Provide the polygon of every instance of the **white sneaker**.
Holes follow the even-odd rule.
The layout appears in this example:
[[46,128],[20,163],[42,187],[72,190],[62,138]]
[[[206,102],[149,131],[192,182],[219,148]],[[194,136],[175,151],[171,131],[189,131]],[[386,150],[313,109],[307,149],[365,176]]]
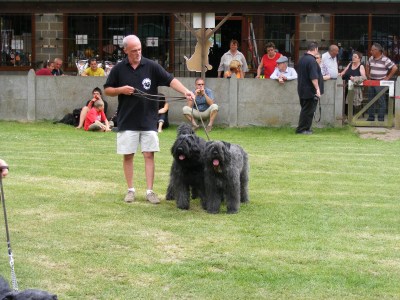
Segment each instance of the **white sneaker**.
[[159,204],[160,202],[160,201],[157,196],[152,190],[151,192],[149,192],[146,196],[146,198],[150,203],[155,204]]
[[128,192],[125,197],[124,200],[127,203],[131,203],[135,201],[135,192],[131,191],[128,191]]

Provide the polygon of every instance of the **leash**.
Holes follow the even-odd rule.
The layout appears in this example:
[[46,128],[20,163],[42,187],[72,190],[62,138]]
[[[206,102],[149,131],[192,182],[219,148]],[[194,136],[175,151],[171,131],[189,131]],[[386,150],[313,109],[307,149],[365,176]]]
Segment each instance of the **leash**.
[[[18,285],[14,267],[14,261],[12,252],[10,239],[8,225],[6,208],[2,181],[2,177],[0,174],[0,179],[1,199],[3,209],[5,224],[7,243],[8,251],[10,267],[11,267],[11,277],[13,289],[18,292]],[[0,171],[4,168],[0,167]]]
[[[164,100],[159,99],[160,96],[147,93],[139,89],[135,88],[135,93],[139,94],[143,98],[147,100],[159,102],[164,101]],[[168,97],[164,96],[166,98],[170,100],[167,102],[174,102],[179,101],[186,100],[186,97],[180,96],[172,96]],[[202,118],[201,115],[199,115],[202,126],[207,137],[208,141],[210,141],[210,139],[206,129],[206,127]],[[196,100],[195,99],[193,100],[197,110],[200,112],[198,108]],[[193,117],[193,107],[192,109],[192,119]]]
[[[203,120],[201,116],[200,112],[197,105],[197,101],[195,99],[193,100],[197,110],[199,113],[200,120],[205,133],[207,137],[208,141],[210,141],[210,139],[207,131]],[[192,106],[192,118],[194,118],[193,113],[193,109],[194,109]]]
[[314,112],[314,116],[313,117],[316,123],[319,123],[321,119],[321,113],[322,109],[321,108],[320,97],[319,97],[315,95],[314,98],[315,101],[316,99],[317,103],[317,104],[319,112],[319,117],[317,121],[316,112]]
[[[156,95],[150,94],[140,90],[140,89],[135,88],[135,90],[134,95],[135,93],[139,95],[143,98],[147,100],[159,102],[164,101],[164,100],[159,99],[160,97],[160,95]],[[186,97],[180,96],[168,96],[170,97],[162,96],[168,99],[170,100],[167,102],[175,102],[179,101],[186,100]]]

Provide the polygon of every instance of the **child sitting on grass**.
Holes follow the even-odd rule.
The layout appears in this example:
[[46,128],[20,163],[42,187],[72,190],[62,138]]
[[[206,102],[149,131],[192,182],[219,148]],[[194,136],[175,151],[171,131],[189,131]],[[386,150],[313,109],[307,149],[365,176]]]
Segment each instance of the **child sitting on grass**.
[[103,101],[99,99],[99,100],[95,101],[92,108],[89,111],[86,116],[84,125],[84,129],[87,131],[110,131],[110,125],[104,113],[104,103]]

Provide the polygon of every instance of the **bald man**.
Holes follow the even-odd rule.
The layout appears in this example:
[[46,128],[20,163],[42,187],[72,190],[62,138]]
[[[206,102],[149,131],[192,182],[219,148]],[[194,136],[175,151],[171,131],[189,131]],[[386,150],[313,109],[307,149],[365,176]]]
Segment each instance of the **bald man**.
[[339,52],[339,50],[338,46],[334,45],[330,45],[327,52],[322,55],[322,61],[328,69],[329,73],[331,79],[336,79],[338,76],[338,67],[337,56]]
[[[142,47],[141,42],[137,36],[133,35],[128,35],[123,40],[123,47],[127,57],[112,68],[104,87],[105,94],[113,97],[118,95],[118,116],[117,153],[123,155],[123,167],[125,178],[128,188],[124,201],[128,203],[135,201],[135,190],[133,182],[134,169],[133,164],[134,155],[137,151],[139,145],[144,157],[146,182],[147,186],[146,198],[150,203],[157,204],[161,202],[153,190],[154,175],[155,171],[154,156],[154,152],[159,152],[159,144],[157,124],[158,118],[158,101],[151,101],[159,98],[150,95],[158,95],[158,86],[167,86],[171,87],[176,91],[184,95],[188,101],[193,101],[195,97],[193,93],[157,63],[142,56]],[[145,96],[140,95],[144,93],[149,94]]]

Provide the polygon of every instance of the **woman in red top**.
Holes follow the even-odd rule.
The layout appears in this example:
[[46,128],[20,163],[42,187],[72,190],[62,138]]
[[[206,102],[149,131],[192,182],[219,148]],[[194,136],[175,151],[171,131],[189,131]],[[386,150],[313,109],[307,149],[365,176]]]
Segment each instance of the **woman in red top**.
[[262,60],[258,67],[257,71],[257,75],[256,78],[260,78],[262,68],[264,68],[264,78],[268,78],[269,79],[271,74],[274,72],[276,65],[277,67],[276,61],[282,56],[281,54],[276,52],[276,49],[274,43],[270,42],[266,44],[265,49],[266,54],[263,55]]
[[44,62],[43,68],[35,72],[37,73],[34,73],[38,76],[53,76],[52,71],[54,68],[54,62],[50,62],[49,60],[46,62]]

